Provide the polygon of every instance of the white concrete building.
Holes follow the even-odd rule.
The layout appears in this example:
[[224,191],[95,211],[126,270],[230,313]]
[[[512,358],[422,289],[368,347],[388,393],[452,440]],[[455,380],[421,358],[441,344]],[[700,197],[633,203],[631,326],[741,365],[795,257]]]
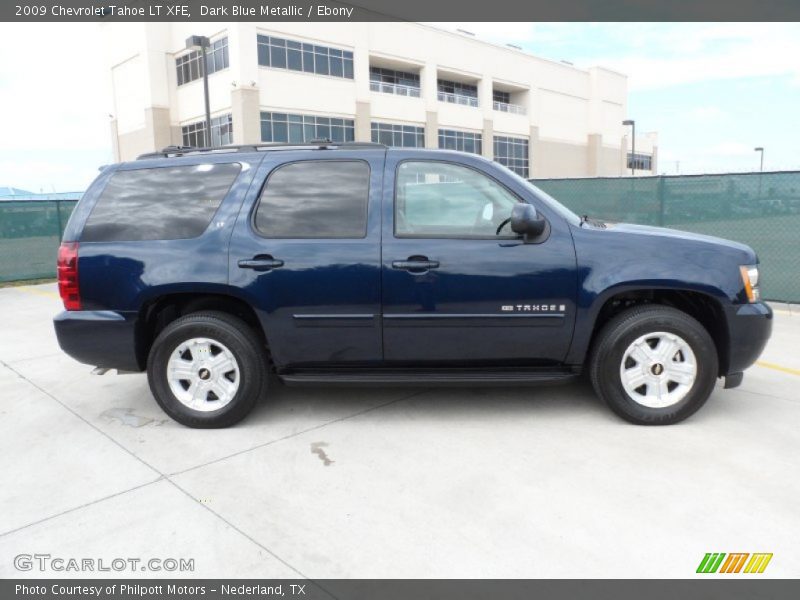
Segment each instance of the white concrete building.
[[[392,145],[442,147],[482,153],[529,177],[616,176],[630,174],[627,162],[630,128],[621,124],[627,115],[627,80],[625,75],[598,66],[585,70],[564,63],[542,59],[513,48],[484,42],[471,36],[414,23],[108,23],[102,25],[113,90],[112,135],[116,158],[123,160],[170,145],[207,145],[200,52],[185,49],[190,35],[208,35],[212,44],[208,59],[212,137],[215,144],[299,141],[328,137],[334,141],[379,141]],[[656,174],[657,137],[651,134],[636,140],[636,153],[650,160],[639,160],[637,174]]]

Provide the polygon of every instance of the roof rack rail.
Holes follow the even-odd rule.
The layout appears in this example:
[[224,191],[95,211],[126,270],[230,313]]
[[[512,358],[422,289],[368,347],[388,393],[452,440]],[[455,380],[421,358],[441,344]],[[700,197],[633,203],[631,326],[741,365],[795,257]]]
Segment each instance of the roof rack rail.
[[171,145],[164,148],[160,151],[145,153],[138,156],[136,160],[173,157],[201,154],[220,154],[246,152],[256,152],[276,150],[313,149],[324,150],[347,149],[388,149],[386,145],[378,143],[366,142],[333,142],[325,138],[324,140],[316,140],[306,143],[269,143],[230,145],[211,148],[207,147],[198,147]]

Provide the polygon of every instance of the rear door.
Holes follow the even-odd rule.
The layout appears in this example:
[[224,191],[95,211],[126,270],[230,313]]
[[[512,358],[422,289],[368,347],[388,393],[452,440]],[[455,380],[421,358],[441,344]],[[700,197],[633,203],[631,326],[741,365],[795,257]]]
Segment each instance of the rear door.
[[230,248],[230,284],[237,287],[256,311],[264,327],[273,359],[279,368],[293,367],[342,366],[377,363],[382,357],[380,318],[380,195],[385,152],[381,150],[275,150],[267,152],[255,179],[254,187],[239,216]]
[[548,239],[540,244],[526,244],[505,225],[497,232],[517,202],[536,200],[499,166],[461,155],[442,155],[442,160],[429,160],[432,155],[390,150],[385,171],[382,284],[383,288],[384,355],[388,362],[405,363],[543,366],[563,361],[571,339],[575,313],[576,263],[572,239],[566,223],[556,215],[543,211],[552,226]]

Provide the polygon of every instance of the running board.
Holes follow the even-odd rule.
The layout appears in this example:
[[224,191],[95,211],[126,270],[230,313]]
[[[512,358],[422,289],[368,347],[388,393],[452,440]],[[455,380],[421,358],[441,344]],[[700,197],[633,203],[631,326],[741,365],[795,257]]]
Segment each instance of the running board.
[[279,374],[280,379],[288,386],[397,386],[430,387],[485,386],[518,386],[544,384],[565,383],[575,379],[580,375],[574,371],[562,370],[483,370],[428,370],[416,371],[412,370],[394,371],[389,370],[377,371],[304,371]]

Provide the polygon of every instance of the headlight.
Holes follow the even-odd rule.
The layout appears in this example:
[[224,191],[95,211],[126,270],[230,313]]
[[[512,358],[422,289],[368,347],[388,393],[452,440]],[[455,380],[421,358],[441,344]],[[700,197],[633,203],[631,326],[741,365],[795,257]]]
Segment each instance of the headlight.
[[740,271],[748,301],[752,303],[760,300],[759,279],[758,265],[750,265],[748,266],[740,266]]

